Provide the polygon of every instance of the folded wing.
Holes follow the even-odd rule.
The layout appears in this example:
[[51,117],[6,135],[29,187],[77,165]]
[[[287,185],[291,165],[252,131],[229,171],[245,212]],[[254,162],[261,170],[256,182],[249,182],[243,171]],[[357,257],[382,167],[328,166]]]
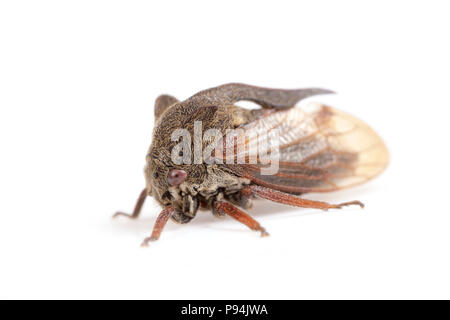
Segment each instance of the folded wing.
[[[237,145],[225,144],[221,143],[215,154],[216,158],[224,162],[232,171],[241,176],[249,179],[256,184],[282,191],[297,194],[309,192],[326,192],[340,189],[362,183],[380,174],[388,164],[389,158],[388,150],[379,136],[366,124],[360,120],[348,114],[328,106],[317,104],[310,104],[305,108],[295,107],[287,110],[272,112],[265,117],[244,126],[235,141]],[[262,169],[278,165],[278,170],[273,174],[266,175]],[[230,158],[226,159],[227,152],[234,151],[234,164],[230,164]],[[273,148],[275,139],[278,143],[278,152]],[[241,159],[241,164],[236,164],[237,159]],[[268,159],[273,162],[267,164]]]

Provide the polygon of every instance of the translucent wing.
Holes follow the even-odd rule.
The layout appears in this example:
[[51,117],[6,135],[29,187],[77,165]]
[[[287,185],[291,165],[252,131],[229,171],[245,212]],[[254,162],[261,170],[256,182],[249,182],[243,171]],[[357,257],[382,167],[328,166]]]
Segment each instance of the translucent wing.
[[[319,104],[310,104],[304,108],[295,107],[284,111],[273,112],[258,120],[246,125],[235,139],[236,145],[220,143],[221,148],[216,151],[215,157],[223,161],[232,171],[241,176],[250,179],[253,183],[286,192],[298,194],[308,192],[326,192],[340,189],[362,183],[380,174],[388,164],[389,158],[388,150],[379,136],[366,124],[351,115],[327,106]],[[270,165],[279,167],[274,174],[263,174],[262,169]],[[266,153],[273,156],[271,165],[266,163],[261,155]],[[225,155],[232,150],[235,155],[234,164],[230,164],[230,158]],[[279,146],[278,153],[272,147],[273,139],[277,139]]]

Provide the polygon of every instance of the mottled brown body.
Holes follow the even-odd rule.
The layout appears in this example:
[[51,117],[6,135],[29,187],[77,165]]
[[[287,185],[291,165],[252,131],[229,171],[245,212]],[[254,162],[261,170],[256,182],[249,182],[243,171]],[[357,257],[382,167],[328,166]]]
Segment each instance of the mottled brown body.
[[[383,170],[387,163],[387,150],[379,137],[368,127],[357,119],[326,106],[321,106],[314,113],[306,113],[293,106],[301,99],[318,94],[332,93],[331,91],[320,89],[283,90],[262,88],[241,84],[229,84],[203,91],[182,102],[168,95],[159,96],[155,103],[155,124],[152,143],[147,153],[145,170],[146,186],[131,217],[138,216],[146,195],[154,197],[164,209],[157,221],[153,234],[144,243],[157,239],[168,218],[183,224],[194,218],[199,208],[208,209],[218,216],[228,215],[267,236],[267,233],[256,221],[233,205],[245,208],[251,207],[251,198],[256,196],[289,205],[324,209],[335,208],[351,204],[363,205],[357,201],[336,205],[303,199],[293,196],[309,192],[325,192],[360,183],[376,175]],[[266,130],[275,128],[280,131],[280,170],[275,175],[265,176],[260,174],[260,170],[264,165],[259,162],[251,164],[175,164],[172,160],[171,151],[178,142],[171,140],[172,131],[181,128],[186,129],[194,137],[194,121],[202,121],[202,130],[218,129],[224,137],[228,129],[242,128],[246,132],[257,133],[263,139]],[[233,104],[241,99],[259,103],[262,108],[250,110],[239,107]],[[363,144],[360,140],[372,140],[368,150],[353,148]],[[373,161],[371,169],[366,169],[367,157]],[[204,148],[208,141],[202,141]],[[246,151],[245,157],[252,156]]]

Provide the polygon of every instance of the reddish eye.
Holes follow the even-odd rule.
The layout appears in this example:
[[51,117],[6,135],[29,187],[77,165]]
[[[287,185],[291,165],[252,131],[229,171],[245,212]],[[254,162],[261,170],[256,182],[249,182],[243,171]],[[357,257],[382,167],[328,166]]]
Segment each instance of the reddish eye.
[[180,184],[186,179],[187,175],[187,173],[183,170],[173,169],[169,172],[168,177],[168,183],[172,186],[176,186]]

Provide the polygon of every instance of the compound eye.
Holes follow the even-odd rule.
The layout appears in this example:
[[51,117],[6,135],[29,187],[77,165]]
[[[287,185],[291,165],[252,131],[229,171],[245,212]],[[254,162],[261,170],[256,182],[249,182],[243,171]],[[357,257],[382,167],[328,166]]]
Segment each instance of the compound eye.
[[168,183],[172,186],[177,186],[181,184],[186,178],[187,177],[187,173],[183,170],[175,169],[171,169],[168,175]]

